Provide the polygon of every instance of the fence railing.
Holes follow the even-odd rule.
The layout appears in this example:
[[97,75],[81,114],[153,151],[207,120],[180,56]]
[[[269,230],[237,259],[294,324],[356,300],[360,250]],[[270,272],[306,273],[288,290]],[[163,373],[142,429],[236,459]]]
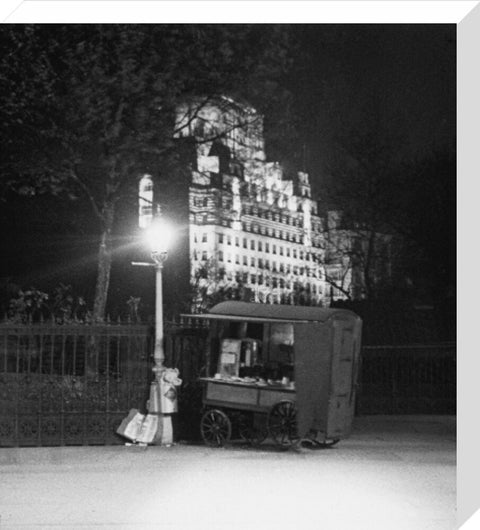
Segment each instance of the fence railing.
[[[153,329],[146,325],[66,325],[36,324],[28,325],[0,324],[0,446],[25,445],[110,444],[124,442],[114,432],[130,408],[145,409],[152,377]],[[363,346],[357,406],[357,414],[413,414],[417,413],[454,414],[456,407],[456,347],[454,343],[392,346]],[[179,368],[183,383],[179,392],[179,413],[175,420],[179,425],[180,437],[192,437],[198,429],[198,416],[201,404],[201,389],[196,381],[205,371],[207,329],[199,318],[197,322],[168,323],[165,342],[166,365]]]
[[0,445],[52,445],[120,443],[115,431],[127,411],[131,408],[143,407],[148,396],[148,386],[151,375],[150,364],[152,337],[148,327],[135,325],[52,325],[42,324],[22,325],[2,324],[0,328]]
[[417,344],[397,346],[363,346],[362,351],[362,366],[357,405],[357,412],[361,414],[456,414],[456,343],[442,343],[440,344]]

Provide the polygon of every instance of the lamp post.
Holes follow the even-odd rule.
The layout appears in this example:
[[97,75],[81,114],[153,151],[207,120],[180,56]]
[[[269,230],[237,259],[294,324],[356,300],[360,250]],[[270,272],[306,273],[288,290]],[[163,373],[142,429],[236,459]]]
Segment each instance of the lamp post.
[[165,357],[164,344],[163,301],[162,277],[163,267],[168,255],[168,251],[172,238],[173,233],[171,227],[160,218],[156,218],[146,230],[145,235],[150,247],[152,260],[156,272],[155,323],[154,365],[152,369],[154,376],[150,391],[150,398],[148,406],[148,414],[154,415],[158,417],[157,431],[153,441],[162,445],[169,445],[173,443],[173,437],[171,417],[171,413],[176,411],[176,393],[174,386],[179,384],[180,380],[172,382],[171,377],[168,382],[165,375],[173,371],[164,366]]
[[164,353],[163,310],[163,287],[162,280],[163,266],[168,256],[168,250],[170,246],[172,231],[169,225],[162,221],[161,218],[156,218],[147,230],[145,235],[151,250],[151,255],[156,273],[155,320],[155,331],[154,364],[153,371],[158,382],[164,369],[165,351]]

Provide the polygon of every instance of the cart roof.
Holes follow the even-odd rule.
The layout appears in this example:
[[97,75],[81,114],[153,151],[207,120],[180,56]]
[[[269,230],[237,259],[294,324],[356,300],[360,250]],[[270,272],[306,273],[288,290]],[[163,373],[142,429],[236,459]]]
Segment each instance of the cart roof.
[[197,315],[188,315],[197,318],[229,320],[244,320],[262,322],[324,322],[335,316],[353,318],[358,318],[353,312],[344,309],[326,308],[303,306],[252,303],[237,301],[226,301],[218,304],[209,310],[209,314]]

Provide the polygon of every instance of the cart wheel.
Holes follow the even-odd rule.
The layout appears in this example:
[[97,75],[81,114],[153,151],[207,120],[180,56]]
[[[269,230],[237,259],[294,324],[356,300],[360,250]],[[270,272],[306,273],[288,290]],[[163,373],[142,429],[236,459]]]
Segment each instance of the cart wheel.
[[270,434],[275,442],[282,447],[287,448],[292,446],[298,441],[296,417],[297,412],[296,411],[295,403],[291,401],[281,401],[273,406],[269,412],[268,421],[268,429]]
[[230,439],[232,430],[230,421],[227,415],[223,411],[216,409],[206,410],[201,419],[200,429],[202,437],[206,445],[214,447],[223,447]]
[[239,418],[238,425],[238,431],[241,438],[248,443],[253,446],[257,446],[261,444],[267,437],[268,433],[266,429],[259,426],[255,425],[255,421],[253,415],[242,414]]

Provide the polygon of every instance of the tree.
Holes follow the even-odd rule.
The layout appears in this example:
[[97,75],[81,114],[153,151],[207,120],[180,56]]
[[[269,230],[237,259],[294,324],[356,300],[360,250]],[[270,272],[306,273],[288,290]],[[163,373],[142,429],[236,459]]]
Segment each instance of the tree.
[[390,199],[391,195],[391,187],[398,175],[398,164],[395,146],[400,144],[400,140],[389,135],[380,125],[380,120],[373,113],[364,120],[363,127],[355,130],[347,130],[337,141],[338,148],[336,161],[331,164],[329,176],[326,180],[324,203],[326,219],[324,231],[327,253],[326,257],[325,276],[327,283],[348,297],[352,294],[349,285],[358,286],[362,292],[354,292],[354,298],[361,297],[371,299],[378,296],[381,283],[391,275],[385,262],[394,258],[392,242],[392,238],[397,232],[393,227],[391,220],[394,213]]
[[389,203],[393,212],[390,218],[391,225],[403,238],[408,244],[409,261],[404,266],[406,275],[418,284],[423,283],[430,299],[435,299],[452,297],[455,289],[456,277],[456,160],[455,146],[447,146],[444,150],[427,153],[422,157],[411,160],[403,164],[396,180],[390,189]]
[[402,146],[401,139],[389,136],[372,116],[364,121],[364,128],[346,133],[339,141],[339,154],[337,163],[333,165],[326,183],[326,210],[340,210],[341,215],[325,226],[325,240],[330,252],[327,256],[326,279],[333,287],[344,292],[345,278],[329,274],[328,262],[342,264],[343,268],[357,275],[353,283],[363,286],[362,298],[372,299],[399,291],[401,283],[412,282],[424,291],[422,297],[444,290],[445,286],[454,284],[455,204],[455,148],[447,146],[442,152],[426,153],[410,160],[397,156]]
[[136,194],[138,177],[146,172],[157,172],[169,186],[175,184],[161,168],[181,165],[179,143],[174,138],[180,131],[175,131],[175,111],[181,100],[198,96],[198,109],[216,95],[227,92],[234,97],[241,95],[264,111],[289,95],[278,84],[288,65],[288,28],[279,26],[254,26],[102,25],[34,26],[28,25],[3,27],[1,43],[0,80],[4,102],[1,109],[3,145],[6,153],[2,167],[2,192],[12,189],[25,194],[52,193],[69,198],[86,197],[97,223],[99,236],[98,267],[93,313],[93,320],[102,320],[105,313],[112,257],[112,233],[119,203]]

